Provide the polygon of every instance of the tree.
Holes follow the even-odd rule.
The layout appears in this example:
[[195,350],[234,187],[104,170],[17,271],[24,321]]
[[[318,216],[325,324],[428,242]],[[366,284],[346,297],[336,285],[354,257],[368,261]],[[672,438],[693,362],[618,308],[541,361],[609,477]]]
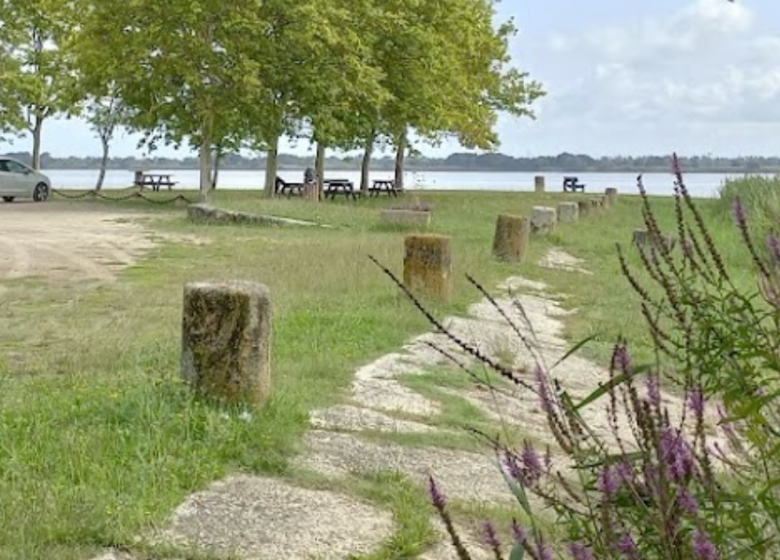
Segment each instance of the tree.
[[32,134],[33,144],[32,166],[37,170],[40,166],[43,125],[46,119],[60,115],[72,115],[77,112],[79,99],[76,76],[72,62],[72,53],[64,46],[76,28],[76,14],[75,3],[68,0],[5,0],[2,5],[3,22],[0,26],[0,41],[6,60],[3,76],[4,88],[13,88],[13,94],[2,94],[6,110],[17,122],[21,113],[26,123],[21,127],[15,121],[14,128],[25,128]]
[[101,165],[95,189],[101,190],[105,177],[110,147],[110,143],[113,138],[117,128],[124,124],[129,117],[116,90],[111,90],[104,95],[90,98],[85,104],[84,115],[101,141],[102,150]]
[[342,147],[355,137],[347,130],[356,99],[370,99],[377,102],[381,96],[378,71],[371,66],[371,52],[363,39],[370,28],[372,0],[269,0],[263,4],[262,12],[269,25],[258,45],[258,57],[263,78],[263,86],[257,103],[264,107],[254,129],[254,143],[267,149],[265,188],[267,195],[273,195],[277,171],[278,146],[281,137],[308,135],[319,147],[320,160],[326,146]]
[[500,111],[519,116],[533,116],[529,106],[544,93],[539,83],[528,80],[526,74],[510,67],[508,40],[516,30],[509,21],[494,28],[495,6],[494,0],[451,0],[446,3],[436,2],[419,3],[412,0],[397,0],[387,21],[392,22],[377,35],[375,48],[379,62],[385,73],[384,85],[391,95],[389,102],[382,107],[378,115],[367,114],[373,121],[365,137],[364,170],[368,167],[375,138],[383,136],[396,147],[395,179],[398,187],[403,189],[403,171],[411,130],[424,141],[436,144],[448,136],[455,137],[465,146],[494,150],[499,144],[494,128]]
[[119,97],[129,112],[128,124],[132,129],[145,133],[144,143],[154,149],[159,142],[180,145],[187,143],[199,151],[201,200],[208,200],[214,183],[213,164],[215,146],[221,151],[237,149],[248,134],[248,127],[257,111],[257,92],[261,90],[260,67],[256,58],[257,47],[267,23],[263,19],[256,0],[239,0],[227,3],[216,0],[174,0],[164,3],[153,0],[101,0],[90,5],[77,48],[79,67],[88,83],[107,81],[116,84]]

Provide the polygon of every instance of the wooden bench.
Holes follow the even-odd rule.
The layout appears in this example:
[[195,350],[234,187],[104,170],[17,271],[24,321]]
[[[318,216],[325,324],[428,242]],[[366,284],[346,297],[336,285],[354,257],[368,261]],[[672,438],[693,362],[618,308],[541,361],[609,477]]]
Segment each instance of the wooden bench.
[[374,180],[371,187],[368,190],[370,196],[378,196],[384,192],[391,196],[398,197],[398,191],[395,187],[395,180]]
[[579,183],[578,177],[574,176],[567,176],[563,178],[563,188],[564,192],[575,192],[580,191],[584,193],[586,184]]
[[355,191],[353,182],[345,179],[331,179],[324,181],[324,198],[334,200],[337,195],[343,195],[346,197],[350,197],[356,201],[360,193]]
[[162,186],[167,187],[169,191],[178,182],[171,180],[171,174],[159,174],[145,173],[142,171],[136,171],[134,175],[134,185],[142,189],[146,187],[151,188],[154,192],[158,192]]
[[283,180],[281,177],[277,176],[275,183],[275,193],[278,195],[286,194],[289,199],[294,193],[299,196],[303,196],[306,185],[303,183],[289,183]]

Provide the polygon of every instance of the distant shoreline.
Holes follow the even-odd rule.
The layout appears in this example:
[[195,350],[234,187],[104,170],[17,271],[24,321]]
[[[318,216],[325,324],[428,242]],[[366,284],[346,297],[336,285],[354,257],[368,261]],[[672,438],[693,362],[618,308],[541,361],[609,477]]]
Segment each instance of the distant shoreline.
[[[590,170],[586,169],[575,170],[567,169],[523,170],[449,168],[406,168],[404,173],[458,173],[535,174],[602,174],[606,175],[613,174],[672,174],[671,169],[653,168],[639,170],[635,169]],[[696,174],[727,174],[731,175],[780,174],[780,168],[762,169],[757,170],[723,169],[714,168],[689,170],[683,169],[683,173],[687,175]],[[185,171],[199,171],[199,167],[185,166],[156,165],[151,163],[147,165],[136,165],[132,167],[111,166],[107,167],[107,171],[120,171],[133,172],[137,170],[151,171],[156,170]],[[100,167],[91,166],[75,167],[49,166],[42,166],[42,171],[99,171]],[[251,168],[243,167],[220,167],[218,171],[245,172],[257,173],[266,171],[264,167]],[[329,166],[325,168],[329,172],[342,171],[360,173],[360,168]],[[305,167],[295,167],[279,166],[278,171],[291,171],[304,173]],[[392,168],[375,167],[370,170],[373,172],[393,172]]]

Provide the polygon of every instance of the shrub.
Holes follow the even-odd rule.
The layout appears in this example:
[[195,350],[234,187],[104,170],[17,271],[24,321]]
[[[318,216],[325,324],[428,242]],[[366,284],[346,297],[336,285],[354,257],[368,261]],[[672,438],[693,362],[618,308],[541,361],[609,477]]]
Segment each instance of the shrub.
[[[780,367],[780,240],[769,234],[764,252],[752,234],[745,205],[740,197],[733,197],[733,218],[758,275],[754,290],[738,287],[694,201],[687,192],[676,156],[673,160],[678,247],[676,251],[665,244],[639,177],[638,186],[643,199],[643,217],[651,242],[641,254],[642,270],[634,271],[618,246],[622,271],[635,290],[659,357],[653,364],[634,365],[624,339],[615,344],[608,383],[578,402],[537,362],[532,381],[486,356],[445,329],[388,270],[384,269],[436,328],[486,366],[537,396],[545,414],[550,435],[565,458],[564,468],[555,468],[551,450],[538,450],[529,443],[517,450],[483,433],[501,459],[505,477],[528,526],[513,521],[510,559],[549,560],[556,552],[573,559],[727,559],[780,557],[780,470],[777,402]],[[432,478],[430,485],[431,500],[445,523],[460,560],[470,558],[451,522],[445,498]],[[611,435],[599,435],[583,420],[583,409],[603,404],[610,421]],[[659,397],[662,383],[685,396],[679,421]],[[544,529],[530,496],[553,512],[563,537],[557,538]],[[485,542],[498,560],[504,557],[494,525],[485,524]],[[706,412],[715,407],[719,414],[717,436],[710,435]],[[524,336],[519,325],[511,325],[532,351],[538,344]],[[468,280],[502,312],[501,308],[475,280]],[[648,290],[648,282],[661,288]]]

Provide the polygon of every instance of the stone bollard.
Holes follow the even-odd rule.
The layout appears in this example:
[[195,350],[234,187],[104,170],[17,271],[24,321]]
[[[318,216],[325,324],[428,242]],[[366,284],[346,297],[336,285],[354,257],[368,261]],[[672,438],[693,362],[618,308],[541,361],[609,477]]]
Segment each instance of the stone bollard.
[[534,181],[535,188],[535,192],[540,193],[544,193],[546,189],[545,181],[545,177],[543,176],[535,176]]
[[533,233],[543,234],[552,232],[555,230],[557,221],[557,213],[555,208],[547,207],[537,206],[532,209],[531,228]]
[[609,200],[610,206],[614,205],[616,203],[618,196],[618,190],[615,188],[608,188],[605,190],[605,194]]
[[557,218],[559,222],[564,223],[576,222],[579,218],[579,202],[561,202],[558,206]]
[[385,209],[380,212],[380,219],[383,224],[388,225],[405,228],[418,228],[425,229],[430,225],[432,212],[424,211],[397,209]]
[[272,310],[269,291],[264,285],[252,282],[235,280],[219,282],[189,282],[184,287],[182,375],[197,394],[227,404],[261,405],[268,398],[271,386],[270,351]]
[[522,262],[526,254],[528,246],[530,234],[530,223],[528,219],[524,217],[508,215],[503,214],[498,216],[496,224],[493,246],[493,256],[500,260],[510,262]]
[[600,198],[603,210],[608,210],[611,206],[611,201],[607,195],[602,195]]
[[423,294],[442,301],[449,302],[451,297],[451,238],[447,236],[428,234],[424,235],[410,235],[405,237],[404,276],[404,283],[407,288],[414,293]]
[[306,183],[303,189],[302,196],[303,200],[315,201],[319,201],[319,189],[317,183]]
[[584,218],[591,214],[592,206],[590,200],[581,200],[577,202],[578,206],[578,211],[580,218]]
[[647,230],[639,229],[634,229],[632,236],[632,244],[641,250],[649,247],[654,244],[659,250],[664,248],[669,251],[671,251],[676,247],[678,239],[675,235],[661,233],[660,242],[659,244]]

